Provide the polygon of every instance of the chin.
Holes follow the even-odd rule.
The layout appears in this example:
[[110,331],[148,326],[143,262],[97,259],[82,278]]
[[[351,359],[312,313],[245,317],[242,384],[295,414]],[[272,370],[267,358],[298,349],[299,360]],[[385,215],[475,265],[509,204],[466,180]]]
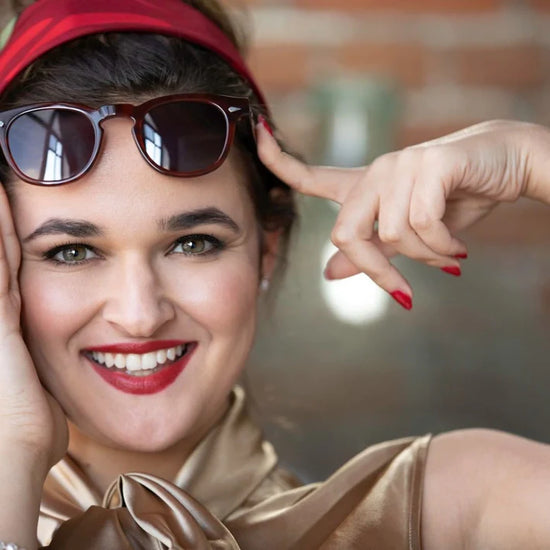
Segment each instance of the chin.
[[158,421],[147,422],[142,421],[135,424],[127,423],[113,429],[113,426],[103,430],[101,435],[92,434],[93,439],[107,446],[121,450],[133,452],[148,453],[155,453],[164,451],[172,447],[181,441],[189,439],[195,432],[197,428],[182,426],[175,426],[173,422],[169,421],[160,424]]
[[[192,395],[187,392],[179,392],[177,400],[169,400],[156,406],[136,408],[123,414],[109,414],[97,419],[95,425],[81,428],[94,440],[107,446],[134,452],[153,453],[165,451],[181,443],[192,444],[200,440],[225,412],[229,403],[230,389],[224,398],[218,399],[210,394],[207,399],[202,399],[203,392],[196,388]],[[123,417],[122,422],[112,420]]]

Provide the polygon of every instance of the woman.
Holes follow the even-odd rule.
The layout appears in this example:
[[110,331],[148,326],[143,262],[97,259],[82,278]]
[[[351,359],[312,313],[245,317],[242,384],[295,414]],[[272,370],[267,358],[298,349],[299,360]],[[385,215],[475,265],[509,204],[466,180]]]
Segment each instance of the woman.
[[303,487],[276,466],[276,454],[245,414],[243,391],[233,388],[252,344],[258,298],[275,272],[294,219],[291,187],[343,203],[333,237],[341,252],[329,263],[327,275],[336,279],[363,270],[407,308],[412,305],[412,290],[386,258],[397,251],[442,268],[457,268],[467,249],[451,233],[472,223],[499,202],[523,195],[550,203],[546,150],[550,149],[547,129],[516,123],[492,123],[378,160],[369,169],[345,170],[307,167],[281,151],[269,131],[268,113],[260,91],[241,58],[230,22],[216,1],[39,0],[23,12],[0,58],[0,137],[5,158],[0,209],[0,385],[0,436],[4,457],[0,469],[0,539],[6,547],[32,549],[39,545],[61,549],[150,548],[377,548],[543,548],[550,540],[542,499],[550,494],[547,446],[498,433],[477,431],[389,442],[367,449],[324,483]]

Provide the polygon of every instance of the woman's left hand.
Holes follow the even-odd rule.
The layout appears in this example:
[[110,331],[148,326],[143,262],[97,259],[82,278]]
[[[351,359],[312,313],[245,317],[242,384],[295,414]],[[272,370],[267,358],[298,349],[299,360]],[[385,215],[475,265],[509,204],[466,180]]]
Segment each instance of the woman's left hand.
[[514,201],[528,189],[531,170],[529,144],[538,130],[550,142],[548,130],[531,124],[503,121],[495,121],[477,125],[433,141],[381,156],[369,166],[352,169],[309,166],[282,151],[261,122],[258,126],[258,152],[261,160],[272,172],[299,192],[331,200],[340,204],[341,208],[332,233],[332,240],[339,250],[330,260],[325,273],[329,279],[340,279],[364,272],[409,310],[412,305],[412,289],[403,276],[389,260],[394,254],[401,254],[456,275],[460,274],[460,259],[468,256],[465,244],[453,235],[484,217],[501,201]]

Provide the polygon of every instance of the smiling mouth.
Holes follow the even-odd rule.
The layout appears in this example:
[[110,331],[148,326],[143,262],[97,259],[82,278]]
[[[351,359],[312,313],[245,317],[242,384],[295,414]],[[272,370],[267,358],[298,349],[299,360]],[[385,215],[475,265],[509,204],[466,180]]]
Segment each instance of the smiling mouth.
[[135,353],[123,354],[125,353],[108,353],[96,351],[87,351],[83,354],[97,366],[110,370],[113,374],[118,373],[136,377],[143,377],[150,376],[171,365],[177,362],[190,352],[194,347],[192,343],[187,343],[159,350],[141,354]]

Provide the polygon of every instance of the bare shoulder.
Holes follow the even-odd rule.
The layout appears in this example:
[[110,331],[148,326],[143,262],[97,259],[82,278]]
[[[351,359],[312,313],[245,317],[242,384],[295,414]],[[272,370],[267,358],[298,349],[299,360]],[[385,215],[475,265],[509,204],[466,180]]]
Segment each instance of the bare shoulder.
[[550,522],[547,517],[550,503],[550,446],[502,432],[483,429],[470,429],[446,433],[435,437],[430,447],[426,468],[422,520],[423,550],[444,549],[477,550],[550,549]]

